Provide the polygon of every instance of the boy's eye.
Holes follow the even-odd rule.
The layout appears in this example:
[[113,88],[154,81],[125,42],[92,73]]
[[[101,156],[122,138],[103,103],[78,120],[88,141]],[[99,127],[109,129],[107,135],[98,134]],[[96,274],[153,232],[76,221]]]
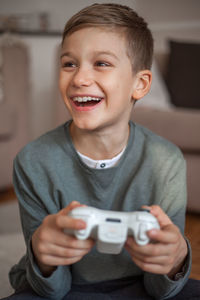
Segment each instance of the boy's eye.
[[94,64],[99,67],[108,67],[111,65],[107,62],[102,61],[98,61]]
[[62,67],[67,68],[75,68],[76,66],[76,64],[72,62],[68,61],[70,62],[64,62],[62,63]]

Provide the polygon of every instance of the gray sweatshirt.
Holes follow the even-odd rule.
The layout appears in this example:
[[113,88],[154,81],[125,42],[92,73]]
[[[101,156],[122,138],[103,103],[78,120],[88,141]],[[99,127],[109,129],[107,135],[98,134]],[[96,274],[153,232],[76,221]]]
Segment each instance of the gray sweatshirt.
[[104,169],[93,169],[84,164],[74,148],[69,132],[69,122],[49,132],[27,145],[17,156],[14,162],[14,184],[19,203],[23,233],[27,247],[27,251],[18,264],[13,267],[10,272],[10,282],[15,289],[24,286],[28,283],[39,295],[54,299],[61,299],[69,292],[72,283],[77,284],[85,284],[134,276],[143,275],[144,284],[148,293],[156,299],[166,299],[175,295],[182,289],[189,276],[191,265],[191,251],[188,243],[189,250],[183,276],[177,281],[171,280],[165,275],[160,275],[143,272],[140,268],[136,266],[125,248],[119,255],[102,254],[96,251],[96,247],[80,261],[70,266],[60,266],[48,277],[43,277],[35,262],[31,246],[31,238],[33,233],[42,222],[45,216],[56,213],[74,200],[84,204],[107,210],[128,211],[139,211],[142,205],[149,205],[156,204],[160,206],[184,234],[186,199],[186,177],[185,162],[179,149],[174,145],[141,126],[130,122],[130,134],[128,144],[118,164],[112,168]]

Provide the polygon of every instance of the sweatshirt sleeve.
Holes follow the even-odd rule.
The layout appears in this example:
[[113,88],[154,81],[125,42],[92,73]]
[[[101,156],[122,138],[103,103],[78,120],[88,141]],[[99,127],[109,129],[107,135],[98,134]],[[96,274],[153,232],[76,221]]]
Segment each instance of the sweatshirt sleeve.
[[189,242],[186,240],[188,247],[188,254],[184,264],[183,271],[179,279],[177,280],[172,280],[166,275],[162,275],[147,273],[144,276],[144,283],[145,287],[148,292],[148,294],[152,296],[156,299],[161,300],[167,299],[173,297],[179,293],[182,289],[186,283],[189,277],[191,269],[191,248]]
[[30,285],[36,293],[46,298],[51,299],[63,299],[64,296],[68,293],[71,288],[71,276],[70,272],[69,267],[65,266],[58,266],[54,272],[49,277],[45,277],[43,276],[34,260],[34,257],[31,248],[31,242],[29,242],[28,253],[27,251],[26,271],[27,281],[28,281]]
[[[184,159],[182,155],[179,151],[176,151],[174,156],[167,160],[165,168],[163,168],[164,172],[163,190],[162,197],[160,204],[162,208],[171,219],[174,224],[179,228],[181,233],[184,235],[185,216],[187,196],[186,169],[186,164]],[[176,295],[183,288],[187,281],[189,277],[191,269],[192,257],[191,252],[191,248],[188,240],[185,237],[186,243],[187,241],[188,252],[182,273],[178,280],[172,280],[166,275],[162,275],[149,273],[145,273],[144,278],[144,284],[146,289],[148,293],[156,299],[162,300],[170,298]]]
[[52,274],[48,277],[44,277],[37,266],[31,246],[31,239],[34,232],[40,225],[45,217],[49,214],[57,213],[60,209],[55,202],[49,188],[50,184],[46,181],[45,176],[41,177],[41,172],[37,172],[37,165],[31,166],[29,159],[17,157],[14,162],[13,182],[14,184],[15,190],[19,203],[20,214],[22,227],[23,232],[27,249],[26,255],[24,257],[18,264],[14,266],[13,273],[11,269],[11,284],[16,288],[18,288],[16,283],[23,283],[21,277],[29,284],[38,295],[46,297],[49,299],[62,299],[69,291],[71,287],[71,272],[69,266],[58,266]]

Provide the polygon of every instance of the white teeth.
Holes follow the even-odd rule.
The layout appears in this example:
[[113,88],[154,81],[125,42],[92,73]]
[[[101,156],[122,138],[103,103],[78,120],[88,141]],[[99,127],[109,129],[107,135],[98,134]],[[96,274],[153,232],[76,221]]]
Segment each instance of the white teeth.
[[85,96],[83,97],[73,97],[72,100],[74,101],[81,102],[85,102],[93,100],[94,101],[100,101],[101,99],[102,98],[93,97],[87,96],[89,97]]

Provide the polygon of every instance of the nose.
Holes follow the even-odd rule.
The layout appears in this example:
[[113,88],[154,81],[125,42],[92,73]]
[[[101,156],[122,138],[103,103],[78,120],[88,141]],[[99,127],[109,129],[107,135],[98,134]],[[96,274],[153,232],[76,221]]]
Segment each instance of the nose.
[[77,68],[75,72],[73,77],[72,84],[77,87],[86,86],[90,86],[93,82],[93,78],[92,73],[90,69],[86,67],[80,66],[81,67]]

